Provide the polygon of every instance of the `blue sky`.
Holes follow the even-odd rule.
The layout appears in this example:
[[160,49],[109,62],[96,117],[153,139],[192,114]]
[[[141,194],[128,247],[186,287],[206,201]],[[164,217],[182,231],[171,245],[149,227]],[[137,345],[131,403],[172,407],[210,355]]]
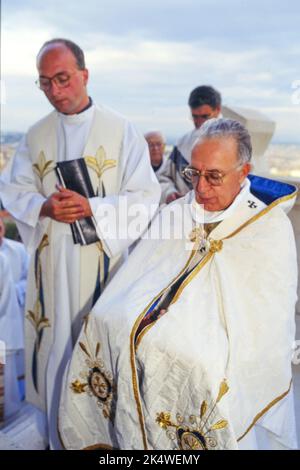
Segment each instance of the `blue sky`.
[[1,59],[2,116],[1,130],[23,131],[51,109],[44,96],[33,84],[37,77],[35,69],[35,56],[41,44],[51,37],[67,37],[78,43],[85,50],[87,65],[90,71],[89,92],[95,101],[114,108],[131,119],[141,131],[160,129],[169,137],[175,138],[192,128],[187,103],[189,92],[199,84],[212,84],[222,93],[224,104],[259,109],[276,122],[277,126],[274,141],[300,143],[300,72],[299,68],[300,48],[300,2],[296,0],[254,0],[250,1],[240,0],[154,0],[150,2],[141,0],[84,0],[49,0],[43,4],[40,0],[2,0],[1,30],[2,36]]

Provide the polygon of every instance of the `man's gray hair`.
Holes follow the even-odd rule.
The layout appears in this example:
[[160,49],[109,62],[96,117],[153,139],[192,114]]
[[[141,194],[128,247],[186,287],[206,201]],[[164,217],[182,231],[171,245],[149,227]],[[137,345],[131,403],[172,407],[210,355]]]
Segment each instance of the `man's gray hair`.
[[242,124],[235,120],[223,118],[218,119],[214,118],[207,121],[203,124],[199,130],[198,137],[196,144],[207,138],[231,137],[234,138],[237,143],[238,149],[238,160],[243,164],[251,162],[252,152],[252,147],[250,134],[247,130]]

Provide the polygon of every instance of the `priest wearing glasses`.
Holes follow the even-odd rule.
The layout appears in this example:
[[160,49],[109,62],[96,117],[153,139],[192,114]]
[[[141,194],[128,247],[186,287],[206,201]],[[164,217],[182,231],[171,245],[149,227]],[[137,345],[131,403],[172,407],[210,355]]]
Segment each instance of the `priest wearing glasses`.
[[[227,119],[213,119],[202,125],[199,139],[193,148],[191,164],[183,173],[194,188],[186,196],[165,207],[157,216],[147,234],[115,276],[86,320],[67,371],[61,400],[59,426],[63,444],[67,449],[106,448],[162,450],[245,449],[288,449],[296,447],[295,426],[291,377],[292,348],[295,334],[295,309],[297,277],[295,243],[291,224],[286,214],[296,200],[296,189],[290,185],[250,175],[251,143],[247,130],[238,122]],[[169,224],[169,237],[156,235],[165,232]]]
[[[134,239],[126,238],[107,237],[97,223],[102,207],[109,206],[118,213],[121,199],[125,197],[128,210],[136,203],[143,203],[146,208],[157,207],[160,196],[160,187],[151,168],[147,144],[131,123],[117,113],[95,104],[87,93],[88,74],[82,49],[73,42],[65,39],[58,38],[46,42],[41,48],[37,56],[38,79],[37,84],[55,109],[31,128],[21,143],[10,165],[4,173],[0,185],[0,197],[5,208],[15,218],[23,241],[32,255],[26,306],[26,388],[27,400],[43,412],[49,431],[50,448],[61,448],[57,430],[57,412],[62,374],[80,330],[82,320],[102,293],[104,288],[122,261],[127,249]],[[121,232],[126,234],[126,226],[119,227]],[[149,221],[145,221],[141,231],[146,228]]]

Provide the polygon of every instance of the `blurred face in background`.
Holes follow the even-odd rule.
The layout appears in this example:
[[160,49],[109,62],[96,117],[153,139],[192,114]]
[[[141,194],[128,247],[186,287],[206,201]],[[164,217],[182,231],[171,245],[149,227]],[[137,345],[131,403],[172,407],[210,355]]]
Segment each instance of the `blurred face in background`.
[[196,108],[191,108],[191,115],[196,129],[199,129],[205,121],[206,121],[213,118],[217,118],[219,115],[221,110],[220,107],[215,108],[215,109],[210,106],[205,104]]
[[86,107],[89,103],[89,99],[86,87],[88,79],[88,69],[79,70],[76,59],[72,52],[63,44],[55,43],[45,47],[38,56],[37,61],[37,67],[39,74],[39,86],[45,94],[49,101],[54,107],[58,111],[65,114],[76,114]]
[[151,162],[152,167],[157,167],[161,165],[163,158],[165,147],[165,141],[161,133],[157,132],[150,132],[145,135],[145,138],[148,144]]

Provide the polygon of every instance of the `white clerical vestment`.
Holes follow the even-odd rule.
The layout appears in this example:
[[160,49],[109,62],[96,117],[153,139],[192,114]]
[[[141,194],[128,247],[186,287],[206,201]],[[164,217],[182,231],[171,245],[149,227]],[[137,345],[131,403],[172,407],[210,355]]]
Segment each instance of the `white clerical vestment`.
[[[23,329],[20,328],[21,314],[20,307],[18,301],[11,268],[9,261],[4,254],[0,252],[0,331],[1,351],[4,355],[4,358],[0,357],[0,424],[19,410],[20,406],[20,397],[18,385],[17,362],[17,353],[23,346]],[[5,363],[1,364],[3,358]]]
[[[14,282],[16,290],[18,301],[22,311],[24,311],[25,305],[26,287],[28,270],[29,258],[25,248],[23,244],[17,241],[6,238],[3,238],[2,243],[0,246],[0,253],[4,254],[8,260],[11,268]],[[22,327],[23,330],[23,324]]]
[[[32,254],[26,305],[26,390],[27,400],[47,412],[50,425],[50,435],[53,430],[51,446],[55,448],[59,447],[56,431],[57,418],[56,414],[60,393],[60,381],[66,363],[70,356],[84,317],[121,263],[127,248],[134,240],[126,236],[121,239],[114,237],[108,238],[101,233],[101,226],[96,226],[100,241],[87,246],[74,245],[69,224],[60,223],[48,218],[38,218],[42,204],[56,189],[57,180],[55,172],[56,162],[84,157],[96,197],[88,199],[96,222],[101,221],[101,207],[109,205],[118,211],[122,199],[126,198],[128,210],[137,203],[143,203],[148,210],[152,204],[156,209],[160,195],[160,189],[151,167],[146,143],[131,124],[119,115],[105,108],[94,105],[78,115],[66,116],[55,111],[32,127],[18,149],[10,167],[3,176],[0,185],[0,192],[4,207],[15,217],[22,239]],[[127,220],[125,216],[122,233],[126,233]],[[138,237],[147,226],[147,220],[140,230]]]
[[[251,180],[251,193],[247,183],[230,207],[208,220],[199,220],[192,193],[164,208],[149,229],[153,233],[161,233],[156,239],[145,239],[140,242],[97,303],[85,323],[66,373],[60,407],[59,426],[63,445],[69,449],[93,448],[150,449],[223,449],[256,448],[250,433],[257,427],[268,432],[277,447],[296,448],[294,413],[291,404],[291,362],[295,328],[295,311],[297,276],[297,266],[294,237],[291,224],[284,211],[296,200],[295,187],[254,176]],[[169,237],[162,234],[170,224],[176,234],[184,227],[184,236]]]

